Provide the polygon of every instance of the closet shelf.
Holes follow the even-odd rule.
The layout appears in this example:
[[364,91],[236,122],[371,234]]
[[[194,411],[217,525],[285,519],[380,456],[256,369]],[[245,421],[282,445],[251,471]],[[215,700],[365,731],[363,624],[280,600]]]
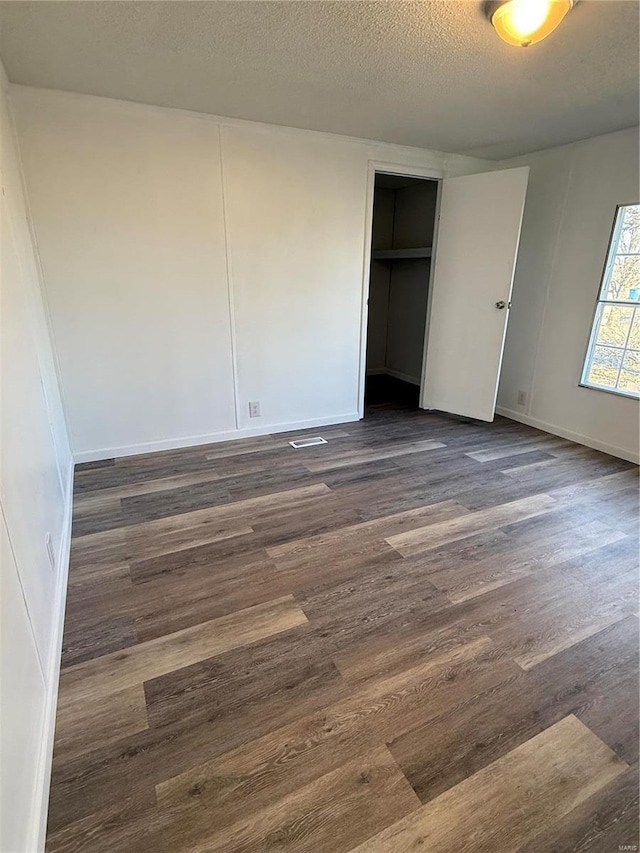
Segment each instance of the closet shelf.
[[392,249],[376,250],[372,251],[372,258],[375,260],[414,259],[430,258],[432,253],[432,247],[419,247],[415,248]]

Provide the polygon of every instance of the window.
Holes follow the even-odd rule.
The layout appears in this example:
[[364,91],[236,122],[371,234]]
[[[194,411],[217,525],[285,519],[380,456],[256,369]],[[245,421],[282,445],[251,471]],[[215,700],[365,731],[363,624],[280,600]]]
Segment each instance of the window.
[[640,204],[620,206],[617,210],[584,367],[581,381],[582,385],[638,398],[640,397]]

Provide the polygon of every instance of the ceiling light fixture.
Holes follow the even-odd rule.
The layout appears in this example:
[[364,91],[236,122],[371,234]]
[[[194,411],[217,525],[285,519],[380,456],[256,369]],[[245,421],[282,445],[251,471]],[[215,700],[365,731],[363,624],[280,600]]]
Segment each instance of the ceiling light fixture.
[[540,41],[554,31],[578,0],[498,0],[487,4],[487,14],[498,35],[508,44],[525,47]]

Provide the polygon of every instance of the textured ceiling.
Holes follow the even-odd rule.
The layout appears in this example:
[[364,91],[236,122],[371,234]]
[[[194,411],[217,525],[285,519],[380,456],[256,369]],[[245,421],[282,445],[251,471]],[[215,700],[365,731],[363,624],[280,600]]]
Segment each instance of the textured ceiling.
[[35,2],[0,2],[0,53],[11,81],[229,116],[495,158],[505,157],[628,127],[638,123],[638,3],[633,0],[582,0],[548,40],[524,50],[501,43],[484,17],[481,2],[438,0],[431,2],[191,2],[187,1]]

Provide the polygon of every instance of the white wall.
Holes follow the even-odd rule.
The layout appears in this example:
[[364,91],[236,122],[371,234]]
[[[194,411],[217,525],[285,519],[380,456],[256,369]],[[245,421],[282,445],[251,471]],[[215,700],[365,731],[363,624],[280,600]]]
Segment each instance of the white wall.
[[176,122],[170,112],[120,108],[111,100],[56,98],[30,90],[17,90],[14,100],[29,196],[42,262],[74,452],[101,451],[108,456],[121,447],[149,444],[173,437],[195,437],[235,429],[235,424],[218,125],[185,115]]
[[328,145],[321,136],[278,135],[256,126],[223,127],[223,138],[230,259],[234,299],[238,373],[239,427],[250,428],[248,401],[260,401],[263,421],[275,426],[323,418],[346,420],[357,418],[357,390],[363,249],[363,202],[366,192],[367,164],[357,146],[346,144]]
[[[373,160],[426,169],[435,177],[489,169],[494,164],[463,157],[84,96],[16,86],[12,90],[28,190],[43,267],[74,454],[84,460],[357,418],[369,163]],[[248,402],[260,401],[261,418],[249,420]]]
[[[637,462],[639,435],[639,401],[578,386],[616,205],[638,202],[640,195],[638,183],[638,131],[633,129],[502,162],[501,167],[530,165],[530,175],[498,401],[500,413]],[[527,406],[517,405],[518,390],[528,393]]]
[[[1,439],[0,471],[1,605],[1,794],[0,849],[4,851],[32,851],[42,849],[58,677],[70,536],[72,463],[40,286],[38,266],[23,195],[21,171],[5,91],[5,75],[2,71],[0,171],[2,179],[0,311],[0,417]],[[45,545],[45,536],[49,533],[56,566],[51,566]]]

